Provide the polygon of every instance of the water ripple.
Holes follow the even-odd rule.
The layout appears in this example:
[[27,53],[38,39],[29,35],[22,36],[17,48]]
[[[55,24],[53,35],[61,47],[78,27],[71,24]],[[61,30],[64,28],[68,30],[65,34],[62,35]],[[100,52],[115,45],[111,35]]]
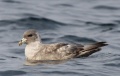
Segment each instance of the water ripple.
[[[24,18],[16,20],[4,20],[0,21],[0,25],[5,26],[6,25],[15,24],[21,27],[24,27],[29,28],[38,29],[38,28],[42,30],[46,30],[47,28],[47,30],[52,29],[50,30],[56,29],[60,26],[64,26],[64,24],[56,21],[45,18],[41,18],[31,17],[27,17],[29,18]],[[53,28],[53,26],[54,26],[54,27]]]
[[42,38],[42,41],[45,43],[49,43],[53,41],[53,38]]
[[10,70],[6,70],[8,71],[0,71],[0,75],[3,76],[8,76],[21,75],[26,74],[26,72],[22,71]]
[[79,75],[79,73],[70,71],[70,72],[57,71],[51,71],[47,72],[43,72],[41,73],[53,74],[57,74],[66,75],[64,74],[75,75],[75,74]]
[[3,2],[10,3],[21,3],[21,2],[13,0],[2,0]]
[[95,40],[88,38],[75,36],[73,35],[66,35],[57,39],[60,41],[64,40],[65,42],[76,43],[90,43],[97,42]]
[[120,67],[120,63],[108,63],[103,65],[106,65],[104,66],[116,67]]
[[74,7],[74,6],[70,4],[64,4],[66,3],[62,4],[56,4],[53,6],[59,7],[57,6],[66,7]]
[[116,7],[103,5],[98,5],[100,6],[95,6],[94,9],[101,10],[99,9],[104,10],[120,10],[120,8]]
[[113,22],[114,23],[103,23],[91,22],[86,22],[87,25],[94,25],[103,26],[106,27],[104,26],[113,27],[117,26],[117,24]]

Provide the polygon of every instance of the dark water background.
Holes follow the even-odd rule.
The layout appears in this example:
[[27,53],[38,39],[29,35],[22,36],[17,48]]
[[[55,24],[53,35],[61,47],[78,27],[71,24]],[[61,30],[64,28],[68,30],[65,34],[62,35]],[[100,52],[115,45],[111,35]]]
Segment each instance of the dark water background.
[[[0,0],[0,76],[120,76],[120,0]],[[75,43],[83,43],[81,44],[93,43],[97,41],[104,41],[108,42],[109,46],[104,47],[100,52],[94,54],[87,58],[78,58],[70,60],[64,63],[55,65],[51,64],[42,64],[35,66],[25,66],[23,65],[25,57],[24,54],[24,49],[25,45],[20,47],[18,46],[18,42],[22,37],[23,32],[28,29],[31,29],[29,28],[33,28],[39,31],[41,35],[42,39],[44,43],[64,42]]]

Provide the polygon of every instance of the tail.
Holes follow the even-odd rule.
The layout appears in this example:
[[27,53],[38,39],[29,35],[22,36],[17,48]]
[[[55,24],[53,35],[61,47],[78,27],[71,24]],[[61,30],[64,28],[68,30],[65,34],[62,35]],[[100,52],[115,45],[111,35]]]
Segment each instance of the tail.
[[98,42],[94,44],[86,45],[84,46],[82,51],[79,52],[79,56],[77,57],[87,57],[92,54],[98,51],[100,51],[101,47],[108,45],[106,42]]

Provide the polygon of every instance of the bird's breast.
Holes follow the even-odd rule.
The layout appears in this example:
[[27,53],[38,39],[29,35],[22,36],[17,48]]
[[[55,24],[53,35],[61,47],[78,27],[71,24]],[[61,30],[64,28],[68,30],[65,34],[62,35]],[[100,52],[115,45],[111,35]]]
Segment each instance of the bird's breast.
[[38,47],[30,46],[26,46],[25,50],[25,54],[26,58],[31,59],[32,59],[39,50],[38,51]]

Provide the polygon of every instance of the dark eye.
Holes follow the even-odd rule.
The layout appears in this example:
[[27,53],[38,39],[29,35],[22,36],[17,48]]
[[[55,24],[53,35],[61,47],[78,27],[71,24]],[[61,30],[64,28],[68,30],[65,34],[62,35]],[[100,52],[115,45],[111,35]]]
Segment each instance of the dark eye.
[[31,34],[29,35],[28,36],[28,37],[32,37],[34,35]]

